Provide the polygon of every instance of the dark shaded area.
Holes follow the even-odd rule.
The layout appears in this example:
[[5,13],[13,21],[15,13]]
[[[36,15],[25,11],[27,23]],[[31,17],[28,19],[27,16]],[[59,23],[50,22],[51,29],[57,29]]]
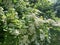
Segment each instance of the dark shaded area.
[[50,29],[51,39],[51,44],[49,45],[60,45],[60,31],[56,30]]
[[54,4],[54,9],[56,12],[56,17],[60,18],[60,0],[56,0],[58,1]]

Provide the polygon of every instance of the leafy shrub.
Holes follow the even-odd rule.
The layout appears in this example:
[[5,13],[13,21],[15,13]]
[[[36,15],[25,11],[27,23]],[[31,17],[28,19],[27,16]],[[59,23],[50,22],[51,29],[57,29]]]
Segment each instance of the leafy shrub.
[[[1,4],[0,5],[1,6],[0,9],[0,38],[1,42],[0,40],[0,45],[53,45],[51,44],[55,45],[51,42],[55,42],[53,41],[56,40],[54,36],[56,34],[53,35],[52,33],[54,32],[51,33],[52,30],[60,31],[59,28],[60,30],[60,22],[55,20],[60,19],[56,17],[55,18],[55,14],[54,10],[51,9],[52,4],[48,3],[48,1],[47,0],[43,1],[44,5],[39,5],[37,5],[41,3],[42,4],[42,2],[41,1],[37,1],[35,2],[31,0],[32,1],[28,0],[17,0],[19,1],[15,0],[8,0],[2,1],[4,0],[0,1]],[[54,40],[51,39],[54,37]],[[51,18],[50,16],[51,14]]]

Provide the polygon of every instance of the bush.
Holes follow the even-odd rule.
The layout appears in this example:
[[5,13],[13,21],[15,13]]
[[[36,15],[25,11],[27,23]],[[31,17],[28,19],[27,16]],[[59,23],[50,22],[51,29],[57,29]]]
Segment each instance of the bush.
[[[60,30],[59,31],[60,27],[60,22],[59,22],[60,18],[56,17],[55,18],[55,13],[52,6],[53,4],[49,2],[47,1],[49,0],[42,1],[38,0],[38,1],[33,0],[35,1],[30,0],[32,1],[28,0],[17,0],[19,1],[15,0],[3,0],[5,1],[1,0],[0,3],[0,45],[55,45],[54,42],[60,40],[56,38],[55,39],[55,34],[57,38],[58,37],[60,36],[57,34]],[[55,20],[59,19],[58,21]],[[56,31],[58,32],[53,32]],[[58,45],[60,44],[55,44]],[[40,4],[42,5],[39,5]]]

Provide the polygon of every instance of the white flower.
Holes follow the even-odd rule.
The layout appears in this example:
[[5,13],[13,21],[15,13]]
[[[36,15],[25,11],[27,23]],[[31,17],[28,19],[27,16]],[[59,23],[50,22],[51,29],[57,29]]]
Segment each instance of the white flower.
[[18,30],[14,30],[12,33],[12,35],[14,35],[18,36],[20,34]]
[[50,24],[55,23],[56,23],[54,20],[50,19],[44,21],[47,23],[52,23]]
[[40,32],[43,33],[43,31],[44,30],[40,29]]
[[1,6],[0,9],[0,10],[4,10]]
[[35,22],[34,22],[36,26],[38,26],[46,22],[44,21],[46,20],[41,19],[37,17],[36,16]]
[[60,26],[60,23],[54,23],[51,25],[56,26]]
[[34,25],[35,24],[37,26],[39,26],[39,20],[35,19]]
[[19,15],[17,14],[19,13],[15,12],[16,15]]
[[2,18],[3,23],[6,19],[6,16],[4,14],[2,17]]
[[35,20],[36,16],[35,13],[32,13],[31,17],[32,15],[32,19],[33,17]]
[[34,24],[29,24],[29,31],[30,33],[28,34],[33,35],[31,34],[35,33],[35,29]]
[[15,11],[15,9],[13,8],[11,9]]
[[46,22],[42,19],[38,18],[37,18],[36,17],[35,21],[42,23]]
[[51,22],[51,19],[49,19],[45,21],[48,23]]
[[44,34],[40,34],[41,41],[43,41],[45,39],[45,35]]
[[60,21],[55,21],[57,22],[52,23],[53,26],[60,26]]

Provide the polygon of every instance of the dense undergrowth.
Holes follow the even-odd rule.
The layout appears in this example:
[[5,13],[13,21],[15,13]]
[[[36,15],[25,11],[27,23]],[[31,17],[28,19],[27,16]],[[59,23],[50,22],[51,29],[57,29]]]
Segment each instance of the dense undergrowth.
[[59,44],[60,40],[60,35],[59,37],[60,33],[60,20],[59,16],[60,15],[56,16],[57,14],[55,10],[54,9],[54,4],[50,2],[47,0],[0,0],[0,45],[59,45],[60,43]]

